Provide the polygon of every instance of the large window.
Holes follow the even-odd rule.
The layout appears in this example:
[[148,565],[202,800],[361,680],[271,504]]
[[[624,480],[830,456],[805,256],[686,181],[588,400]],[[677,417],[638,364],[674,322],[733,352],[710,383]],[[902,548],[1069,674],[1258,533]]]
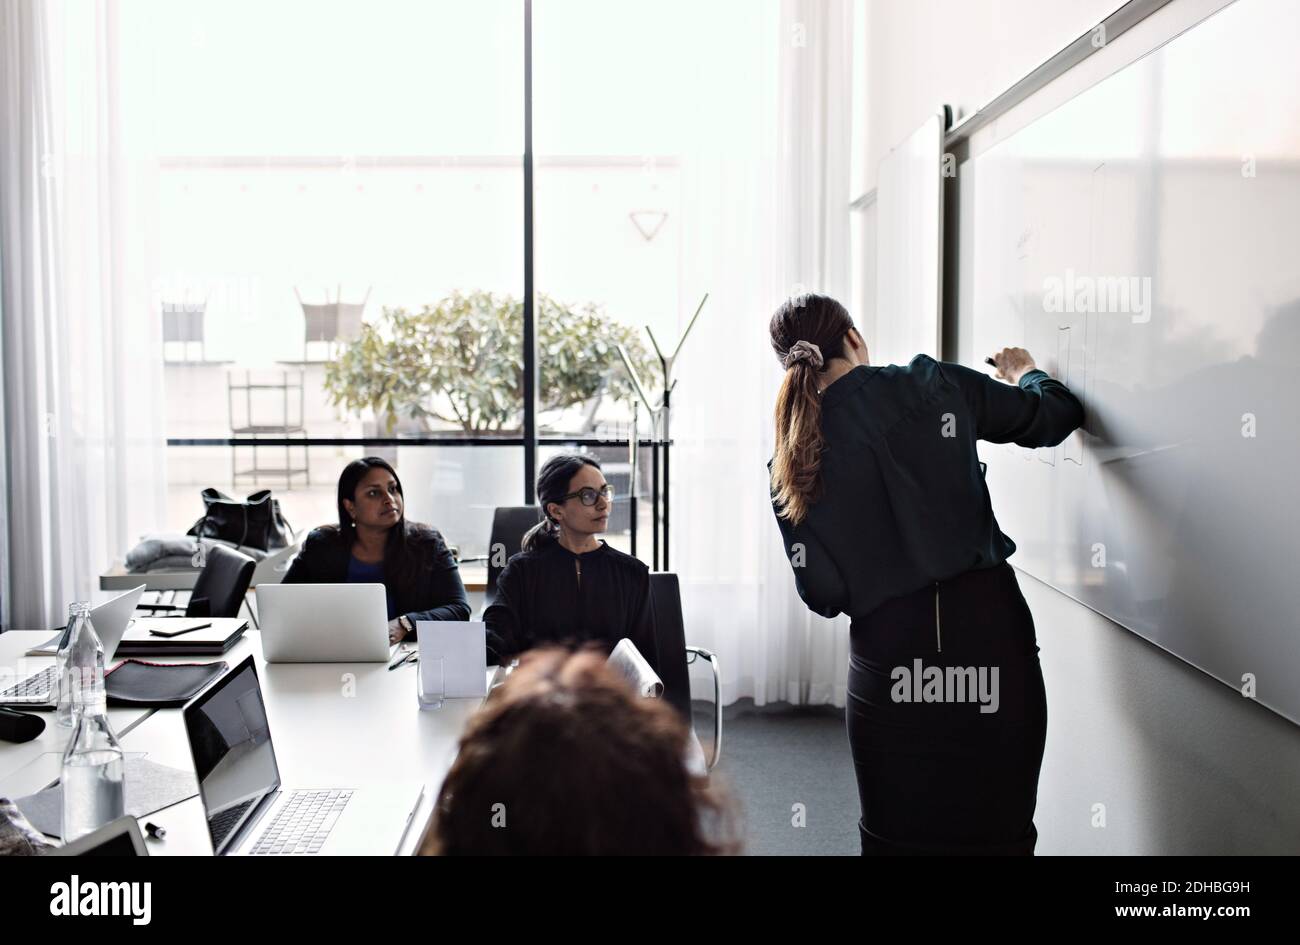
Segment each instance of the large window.
[[[211,485],[234,495],[271,487],[297,530],[334,520],[337,472],[351,459],[374,452],[391,458],[405,481],[410,517],[434,523],[466,554],[484,553],[493,506],[523,503],[526,449],[523,340],[526,252],[534,259],[537,351],[536,463],[563,447],[596,452],[620,495],[608,539],[629,549],[633,517],[626,496],[655,494],[653,453],[642,448],[634,480],[628,441],[633,429],[633,388],[616,348],[623,345],[654,400],[660,379],[645,325],[670,349],[697,299],[682,279],[683,175],[700,114],[697,86],[725,53],[726,17],[703,15],[681,0],[654,9],[588,0],[536,0],[532,5],[534,228],[525,231],[525,0],[385,0],[364,4],[334,0],[150,0],[123,6],[122,32],[138,124],[126,134],[156,157],[157,268],[152,313],[162,326],[168,439],[168,528],[185,528],[201,513],[198,491]],[[639,555],[650,560],[651,503],[641,502]],[[639,436],[652,437],[650,418],[639,408]]]
[[[198,490],[209,485],[237,493],[272,487],[297,529],[334,519],[337,473],[348,460],[367,453],[386,454],[406,481],[412,518],[434,522],[471,553],[483,551],[492,505],[519,502],[522,474],[518,448],[326,445],[318,442],[394,436],[421,440],[471,431],[517,431],[522,398],[517,384],[499,383],[489,393],[497,422],[457,415],[480,404],[466,389],[474,378],[472,352],[452,341],[451,321],[483,330],[482,345],[517,343],[522,286],[523,4],[517,0],[480,0],[474,3],[391,0],[375,3],[170,0],[126,7],[123,28],[131,48],[149,50],[136,86],[150,96],[146,136],[158,159],[156,316],[162,320],[169,448],[169,527],[185,527],[199,514]],[[275,446],[178,445],[211,439],[295,443]],[[463,398],[438,396],[433,379],[465,394]],[[490,300],[466,314],[462,300]]]

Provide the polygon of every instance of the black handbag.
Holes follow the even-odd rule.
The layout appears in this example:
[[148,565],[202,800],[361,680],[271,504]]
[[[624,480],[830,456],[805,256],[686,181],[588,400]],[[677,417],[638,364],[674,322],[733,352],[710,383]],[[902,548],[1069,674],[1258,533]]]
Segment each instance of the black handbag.
[[251,494],[242,500],[232,498],[213,488],[206,488],[201,493],[205,506],[205,513],[187,533],[192,536],[227,541],[238,547],[246,547],[266,551],[287,547],[293,541],[293,531],[281,512],[278,500],[273,498],[270,490],[261,490]]

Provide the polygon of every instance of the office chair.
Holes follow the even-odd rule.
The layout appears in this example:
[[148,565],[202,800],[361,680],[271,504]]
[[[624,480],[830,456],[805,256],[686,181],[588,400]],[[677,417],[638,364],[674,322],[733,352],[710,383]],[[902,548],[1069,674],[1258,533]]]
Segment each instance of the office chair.
[[250,557],[220,544],[206,546],[206,562],[199,574],[188,602],[184,607],[170,604],[139,604],[136,610],[159,611],[183,611],[185,617],[238,617],[257,563]]
[[663,698],[671,704],[682,714],[691,730],[692,737],[696,739],[692,722],[689,665],[701,658],[708,661],[713,673],[714,695],[714,737],[712,755],[707,764],[707,769],[712,770],[720,756],[722,737],[722,709],[720,699],[720,675],[718,661],[714,654],[702,648],[686,645],[678,575],[671,572],[652,572],[650,579],[656,643],[659,659],[658,673],[664,685]]
[[494,602],[497,591],[497,584],[500,574],[510,557],[520,552],[524,534],[541,520],[541,511],[535,506],[495,507],[489,542],[489,554],[459,559],[458,563],[486,561],[488,565],[486,587],[484,597],[484,610]]

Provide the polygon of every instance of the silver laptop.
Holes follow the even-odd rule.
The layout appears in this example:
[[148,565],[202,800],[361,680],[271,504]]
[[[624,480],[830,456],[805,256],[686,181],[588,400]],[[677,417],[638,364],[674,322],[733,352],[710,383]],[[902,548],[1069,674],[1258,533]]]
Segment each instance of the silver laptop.
[[[115,652],[127,629],[146,585],[142,584],[92,608],[90,614],[91,622],[103,646],[106,663],[114,658]],[[0,705],[21,706],[32,709],[53,709],[57,703],[57,665],[51,665],[0,692]],[[66,627],[49,640],[28,651],[28,656],[54,656],[68,631]]]
[[268,662],[386,662],[390,655],[386,594],[383,584],[341,583],[337,584],[270,584],[258,586],[255,591],[264,657]]
[[424,788],[417,783],[392,783],[379,788],[324,787],[313,789],[282,788],[263,698],[253,656],[248,657],[184,707],[183,717],[215,855],[390,855],[398,852]]

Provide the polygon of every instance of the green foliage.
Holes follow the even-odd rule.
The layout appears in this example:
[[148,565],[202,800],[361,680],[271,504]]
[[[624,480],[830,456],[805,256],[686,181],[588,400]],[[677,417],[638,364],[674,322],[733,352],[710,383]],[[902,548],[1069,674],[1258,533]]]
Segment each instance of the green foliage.
[[[519,429],[522,413],[522,303],[512,297],[478,291],[457,292],[433,306],[426,305],[414,314],[402,308],[385,308],[377,323],[364,323],[360,336],[343,347],[336,359],[326,366],[325,387],[335,404],[359,415],[371,410],[391,432],[401,414],[426,425],[431,417],[451,423],[470,433]],[[652,398],[662,374],[656,359],[649,356],[636,330],[608,317],[592,303],[572,309],[543,295],[538,297],[539,410],[563,409],[586,401],[602,391],[628,404],[636,396],[615,349],[623,344]]]

